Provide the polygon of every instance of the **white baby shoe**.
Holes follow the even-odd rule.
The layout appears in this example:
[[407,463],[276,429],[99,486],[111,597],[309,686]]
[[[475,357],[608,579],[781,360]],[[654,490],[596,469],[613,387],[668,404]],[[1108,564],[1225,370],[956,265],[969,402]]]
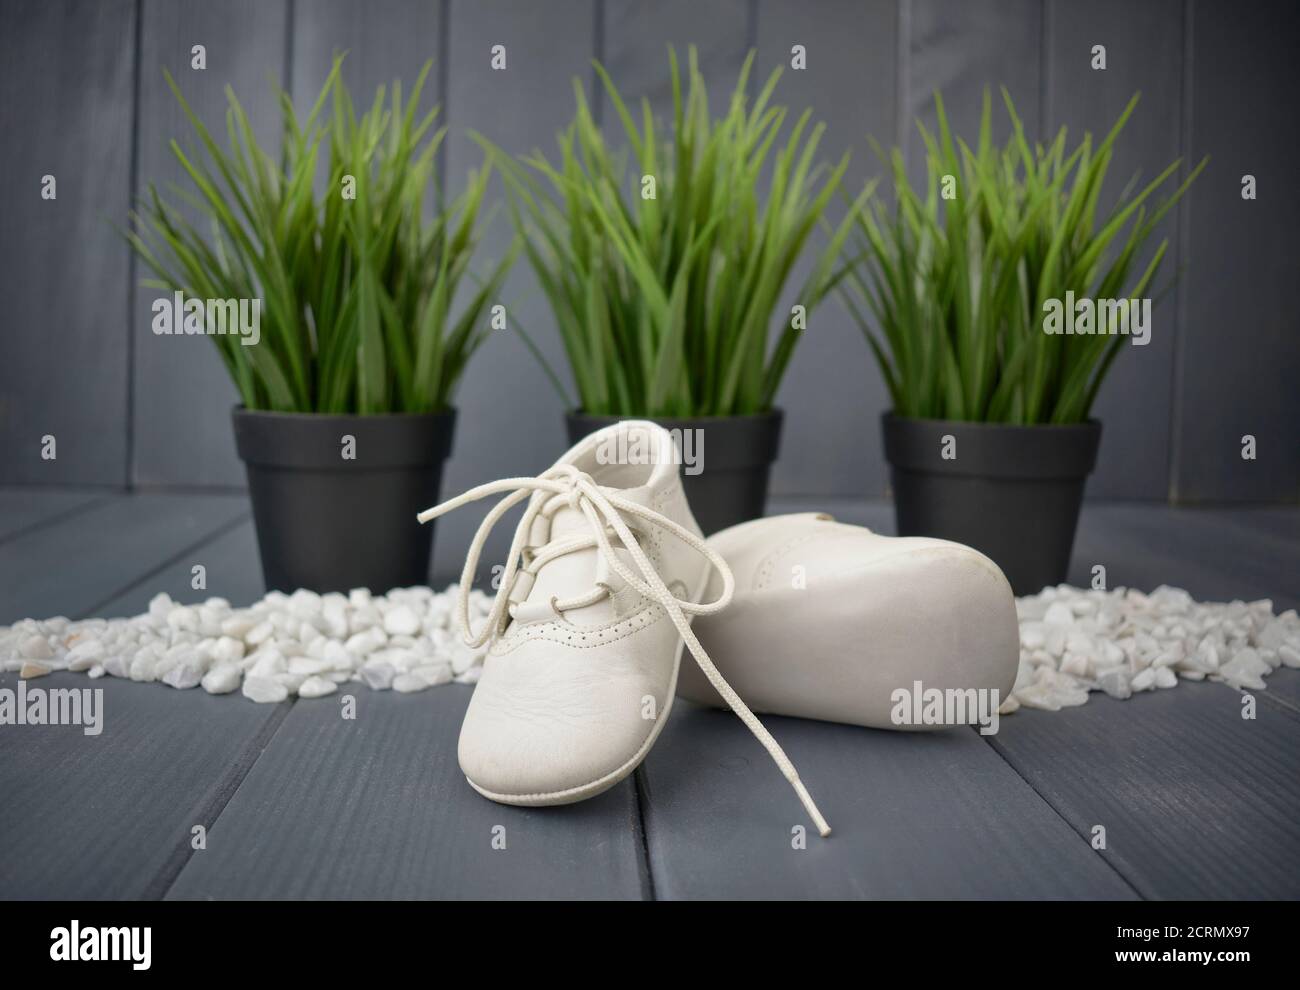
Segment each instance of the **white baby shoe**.
[[[830,832],[786,755],[718,672],[691,630],[691,617],[719,613],[732,599],[733,579],[725,560],[705,542],[689,508],[679,480],[679,460],[670,433],[651,422],[625,421],[587,436],[540,477],[507,479],[482,485],[419,515],[424,522],[477,499],[508,493],[486,516],[471,545],[460,584],[458,615],[468,645],[490,644],[481,677],[468,708],[459,741],[459,761],[469,783],[482,795],[501,803],[532,806],[570,803],[599,794],[627,777],[645,757],[666,722],[676,688],[683,642],[699,664],[698,676],[746,722],[792,784],[823,836]],[[492,606],[482,630],[469,629],[468,598],[488,532],[508,510],[527,499]],[[713,599],[701,604],[711,573]]]
[[[987,557],[964,545],[937,539],[884,537],[862,527],[841,524],[825,514],[809,513],[757,519],[717,533],[708,542],[734,572],[736,585],[732,606],[724,613],[700,617],[695,631],[722,674],[756,711],[882,728],[927,729],[951,723],[931,720],[924,709],[927,699],[962,696],[957,721],[972,723],[1008,696],[1018,671],[1019,631],[1013,593],[1000,569]],[[679,681],[678,694],[693,701],[721,706],[723,700],[706,679],[688,668]],[[967,694],[969,688],[988,693],[985,697]]]

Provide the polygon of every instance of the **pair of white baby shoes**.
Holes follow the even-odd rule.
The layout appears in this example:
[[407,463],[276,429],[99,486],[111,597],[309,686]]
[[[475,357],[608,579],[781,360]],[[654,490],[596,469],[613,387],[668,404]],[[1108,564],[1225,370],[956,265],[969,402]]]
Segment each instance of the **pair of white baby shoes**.
[[[645,758],[666,723],[674,696],[729,707],[744,721],[793,787],[822,836],[829,826],[788,758],[752,710],[886,728],[930,728],[931,722],[899,724],[891,697],[898,688],[1009,691],[1018,667],[1018,632],[1013,595],[997,565],[970,548],[937,539],[883,537],[814,513],[765,518],[734,527],[705,540],[686,503],[673,436],[653,422],[627,421],[589,435],[537,478],[510,478],[480,486],[420,514],[423,522],[486,496],[506,494],[485,518],[470,547],[460,585],[458,619],[467,644],[488,647],[483,673],[467,711],[459,742],[459,763],[473,789],[496,802],[532,806],[570,803],[597,795],[626,778]],[[487,535],[503,515],[527,501],[484,627],[471,630],[467,605]],[[683,645],[696,663],[680,670]]]

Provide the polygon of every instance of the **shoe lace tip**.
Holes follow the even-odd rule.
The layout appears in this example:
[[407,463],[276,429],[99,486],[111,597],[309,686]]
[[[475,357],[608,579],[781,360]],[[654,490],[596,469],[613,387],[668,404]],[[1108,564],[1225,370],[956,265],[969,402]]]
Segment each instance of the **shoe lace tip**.
[[807,789],[800,779],[796,776],[791,780],[795,790],[822,838],[829,837],[832,831],[831,827],[820,812]]

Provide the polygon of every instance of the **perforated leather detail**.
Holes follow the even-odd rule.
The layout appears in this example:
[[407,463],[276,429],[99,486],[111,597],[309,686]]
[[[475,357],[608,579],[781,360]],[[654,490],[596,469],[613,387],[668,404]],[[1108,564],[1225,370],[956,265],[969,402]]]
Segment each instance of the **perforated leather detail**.
[[602,626],[586,627],[575,626],[567,622],[553,621],[530,623],[517,629],[495,643],[489,651],[495,655],[506,654],[527,643],[539,640],[558,643],[577,649],[600,647],[624,638],[654,623],[664,614],[663,606],[647,601],[639,610],[617,621]]
[[780,545],[765,557],[755,575],[753,589],[760,590],[769,587],[775,575],[776,566],[779,560],[800,545],[808,542],[819,537],[821,533],[807,533],[791,539]]

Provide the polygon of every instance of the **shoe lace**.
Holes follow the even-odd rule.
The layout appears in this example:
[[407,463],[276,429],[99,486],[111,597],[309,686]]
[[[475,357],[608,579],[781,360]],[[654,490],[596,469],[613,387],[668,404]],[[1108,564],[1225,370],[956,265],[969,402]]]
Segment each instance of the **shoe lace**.
[[[783,749],[719,672],[691,628],[687,616],[713,614],[729,606],[734,592],[734,576],[724,559],[701,538],[663,514],[600,487],[591,476],[571,465],[560,463],[537,477],[504,479],[479,485],[416,516],[422,524],[467,504],[499,493],[508,493],[487,514],[471,542],[459,586],[456,615],[466,644],[479,648],[504,627],[506,615],[533,614],[517,608],[527,596],[539,567],[563,554],[595,545],[606,565],[636,592],[664,608],[706,678],[765,748],[799,798],[822,837],[832,832]],[[701,604],[673,595],[623,517],[624,513],[669,532],[703,556],[723,580],[723,589],[715,601]],[[516,529],[503,574],[486,621],[477,632],[471,629],[468,608],[470,591],[487,538],[501,517],[525,499],[531,499]],[[590,535],[561,539],[537,552],[528,546],[535,519],[565,504],[583,513],[590,525]],[[595,603],[610,593],[609,585],[599,582],[595,591],[568,599],[550,598],[549,606],[561,620],[564,611]],[[635,570],[626,566],[610,542],[608,530],[612,530],[635,563]],[[514,586],[518,576],[526,576],[519,589]]]

